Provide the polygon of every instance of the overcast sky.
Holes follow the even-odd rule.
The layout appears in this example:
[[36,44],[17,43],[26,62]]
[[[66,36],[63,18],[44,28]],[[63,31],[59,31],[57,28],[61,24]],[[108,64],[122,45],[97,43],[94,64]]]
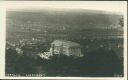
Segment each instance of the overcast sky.
[[58,2],[54,1],[49,1],[51,2],[46,1],[40,2],[42,1],[30,1],[32,2],[25,1],[21,2],[17,1],[13,2],[10,1],[3,3],[5,7],[6,5],[7,10],[29,10],[33,9],[38,10],[46,8],[50,8],[59,9],[57,8],[62,9],[64,8],[69,9],[67,8],[74,9],[86,9],[95,10],[110,11],[116,13],[125,13],[123,12],[127,10],[127,7],[126,9],[127,5],[126,1],[84,1],[86,2],[80,1],[56,1]]

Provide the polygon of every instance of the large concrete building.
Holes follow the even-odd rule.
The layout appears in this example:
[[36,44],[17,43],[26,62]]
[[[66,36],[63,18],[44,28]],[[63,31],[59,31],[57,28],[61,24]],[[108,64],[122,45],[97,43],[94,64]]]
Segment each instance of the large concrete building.
[[38,55],[42,58],[49,59],[49,57],[54,55],[55,54],[59,54],[57,55],[62,54],[69,56],[82,57],[83,55],[81,52],[81,48],[80,44],[74,42],[63,40],[56,40],[52,42],[51,45],[50,51],[48,52],[39,53]]
[[69,56],[76,56],[80,57],[84,55],[81,53],[81,48],[80,44],[70,41],[62,40],[56,40],[51,43],[50,53],[55,54],[63,54]]

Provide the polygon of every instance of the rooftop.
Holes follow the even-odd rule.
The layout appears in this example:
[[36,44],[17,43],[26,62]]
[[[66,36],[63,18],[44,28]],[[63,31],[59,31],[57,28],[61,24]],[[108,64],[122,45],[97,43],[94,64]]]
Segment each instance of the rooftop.
[[63,40],[56,40],[54,41],[50,44],[55,44],[57,46],[62,46],[62,45],[66,47],[80,47],[80,44],[79,44],[75,42]]

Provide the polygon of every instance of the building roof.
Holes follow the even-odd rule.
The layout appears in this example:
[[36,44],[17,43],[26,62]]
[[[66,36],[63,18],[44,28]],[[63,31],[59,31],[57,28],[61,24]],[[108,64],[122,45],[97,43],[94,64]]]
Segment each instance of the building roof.
[[79,44],[75,42],[63,40],[56,40],[54,41],[50,44],[55,44],[55,46],[59,46],[70,47],[80,47],[80,44]]

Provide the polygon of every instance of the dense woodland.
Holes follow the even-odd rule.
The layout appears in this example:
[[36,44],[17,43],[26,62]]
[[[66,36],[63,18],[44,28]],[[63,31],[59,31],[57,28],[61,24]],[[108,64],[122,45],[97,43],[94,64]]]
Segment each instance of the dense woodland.
[[[39,57],[35,55],[28,56],[27,53],[23,53],[22,55],[18,55],[15,50],[11,49],[9,49],[6,53],[6,73],[13,74],[19,74],[21,76],[26,76],[26,74],[42,74],[46,76],[81,76],[94,76],[96,77],[101,76],[105,77],[106,76],[124,76],[122,75],[123,71],[123,67],[122,63],[119,59],[115,52],[111,50],[109,51],[102,48],[97,49],[97,50],[86,53],[86,55],[84,57],[80,58],[76,58],[72,56],[59,55],[55,55],[50,58],[49,60],[45,59],[43,59]],[[36,56],[36,58],[34,57]]]

